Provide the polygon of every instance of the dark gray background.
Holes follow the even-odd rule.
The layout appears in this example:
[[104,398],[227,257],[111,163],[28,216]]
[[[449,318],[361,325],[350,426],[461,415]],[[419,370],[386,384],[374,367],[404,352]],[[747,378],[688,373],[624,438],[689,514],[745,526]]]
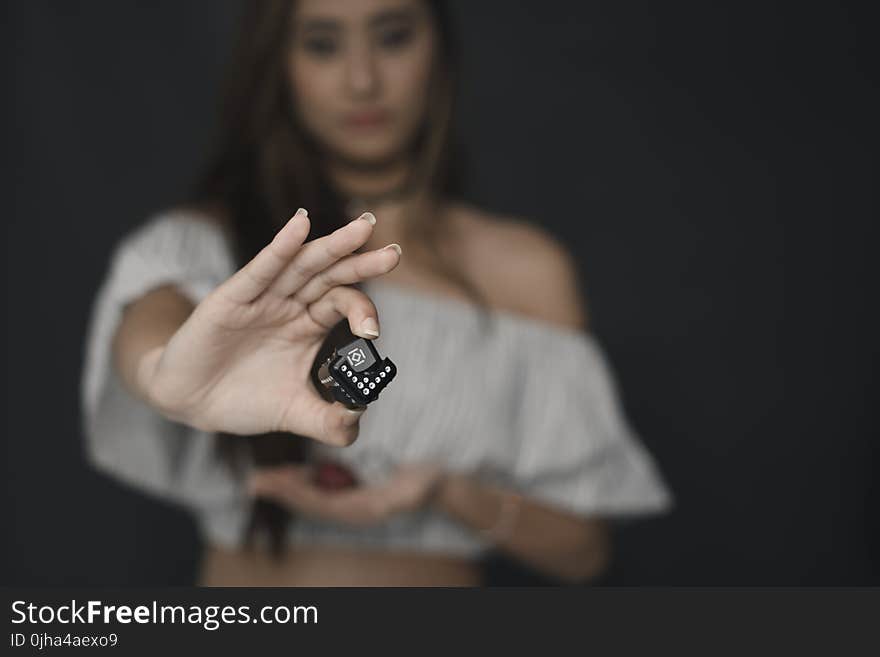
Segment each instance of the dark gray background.
[[[876,197],[876,71],[868,66],[869,20],[847,4],[785,9],[772,3],[528,2],[455,2],[464,53],[460,135],[470,157],[469,197],[491,210],[528,217],[560,237],[578,257],[595,331],[606,346],[621,382],[627,411],[671,483],[679,505],[670,517],[630,525],[619,532],[615,565],[606,582],[631,584],[880,584],[875,393],[876,291],[871,291]],[[238,2],[144,2],[106,0],[87,2],[4,2],[4,182],[6,241],[6,434],[3,446],[2,584],[177,584],[191,581],[198,541],[187,515],[101,477],[85,467],[79,430],[78,391],[85,321],[111,246],[124,232],[185,193],[210,141],[217,89],[238,11]],[[492,570],[495,583],[539,581],[501,561]]]

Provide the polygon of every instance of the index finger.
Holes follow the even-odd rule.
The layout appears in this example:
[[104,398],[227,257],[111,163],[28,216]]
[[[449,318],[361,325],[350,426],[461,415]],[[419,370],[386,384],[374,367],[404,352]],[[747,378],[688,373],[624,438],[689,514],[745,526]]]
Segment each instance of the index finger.
[[302,247],[310,228],[310,223],[305,209],[300,208],[264,248],[249,262],[225,282],[219,288],[226,297],[237,303],[245,304],[251,302],[268,289]]
[[287,297],[293,295],[316,275],[364,245],[370,238],[376,219],[372,213],[366,212],[328,235],[311,241],[304,245],[271,286],[272,293],[282,297]]

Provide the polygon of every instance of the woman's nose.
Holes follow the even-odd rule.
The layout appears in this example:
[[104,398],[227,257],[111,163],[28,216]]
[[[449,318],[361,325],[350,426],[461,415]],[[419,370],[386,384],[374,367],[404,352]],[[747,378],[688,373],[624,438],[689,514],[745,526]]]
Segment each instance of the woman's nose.
[[346,64],[346,81],[348,89],[356,97],[366,97],[374,95],[377,91],[379,86],[379,77],[374,56],[369,45],[363,44],[350,49]]

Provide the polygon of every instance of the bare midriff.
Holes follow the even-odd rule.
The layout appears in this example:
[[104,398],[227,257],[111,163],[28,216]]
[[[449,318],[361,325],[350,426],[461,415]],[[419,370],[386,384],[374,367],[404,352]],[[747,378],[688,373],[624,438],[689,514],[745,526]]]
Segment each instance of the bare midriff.
[[475,586],[481,585],[481,570],[474,561],[460,557],[410,552],[369,550],[327,546],[289,547],[279,559],[263,551],[250,551],[208,546],[205,550],[201,564],[198,583],[202,586]]

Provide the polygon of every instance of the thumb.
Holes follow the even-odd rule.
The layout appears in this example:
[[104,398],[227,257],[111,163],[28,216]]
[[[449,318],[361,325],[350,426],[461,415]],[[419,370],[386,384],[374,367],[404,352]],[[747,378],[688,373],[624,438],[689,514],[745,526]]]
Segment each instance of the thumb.
[[361,406],[350,408],[339,402],[335,402],[326,406],[324,424],[328,440],[331,444],[341,446],[350,446],[359,436],[360,420],[367,407]]
[[315,391],[296,396],[295,402],[288,407],[280,424],[280,431],[303,435],[333,446],[349,446],[357,439],[359,429],[359,421],[367,406],[361,406],[351,409],[337,401],[330,403]]

